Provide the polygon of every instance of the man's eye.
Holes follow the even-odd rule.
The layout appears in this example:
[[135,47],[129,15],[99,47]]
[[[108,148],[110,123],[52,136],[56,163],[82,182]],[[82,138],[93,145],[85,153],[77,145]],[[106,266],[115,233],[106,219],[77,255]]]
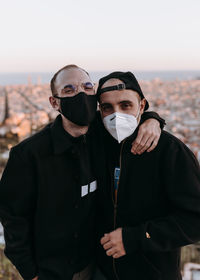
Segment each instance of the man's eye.
[[100,107],[102,108],[101,109],[104,111],[109,111],[112,107],[108,105],[104,105]]
[[124,103],[123,105],[122,103],[122,108],[126,109],[130,107],[130,104],[128,103]]
[[65,94],[69,94],[74,93],[74,90],[71,88],[65,88],[65,90],[64,88],[62,92]]
[[85,90],[93,90],[94,89],[94,85],[93,84],[88,82],[89,83],[86,83],[83,85]]
[[66,85],[65,86],[62,90],[62,93],[65,94],[73,94],[74,93],[76,89],[74,85],[70,84]]

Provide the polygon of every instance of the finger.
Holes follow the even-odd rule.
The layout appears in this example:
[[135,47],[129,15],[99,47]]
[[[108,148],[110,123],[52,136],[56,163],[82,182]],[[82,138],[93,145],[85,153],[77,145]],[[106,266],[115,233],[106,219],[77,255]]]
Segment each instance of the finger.
[[145,145],[149,138],[153,136],[153,132],[151,128],[151,130],[149,129],[145,129],[141,127],[138,133],[140,136],[140,141],[135,149],[136,154],[140,152],[140,151],[144,146]]
[[152,137],[150,137],[143,147],[144,148],[140,149],[138,153],[141,154],[149,148],[150,148],[150,147],[152,144],[155,138],[154,137],[153,135]]
[[109,241],[103,245],[103,247],[106,251],[107,250],[111,248],[112,248],[113,244],[111,241]]
[[115,259],[120,257],[119,256],[118,253],[115,253],[115,255],[114,253],[112,257]]
[[154,150],[158,143],[159,139],[159,137],[157,137],[153,142],[151,146],[147,149],[147,152],[152,152],[150,151]]
[[152,133],[146,133],[143,137],[140,143],[137,147],[136,152],[136,154],[140,154],[141,150],[143,150],[148,140],[152,137]]
[[115,259],[118,258],[122,256],[119,252],[116,252],[116,253],[111,256]]
[[101,245],[103,245],[109,241],[110,239],[109,234],[104,234],[104,238],[103,236],[100,241]]
[[141,132],[141,129],[139,129],[138,134],[136,138],[133,142],[132,144],[132,148],[131,151],[135,152],[137,148],[137,147],[140,143],[140,141],[141,141],[143,136],[143,132]]
[[136,154],[135,150],[132,146],[131,151],[131,153]]
[[137,147],[136,152],[138,154],[140,154],[140,151],[143,150],[147,142],[152,136],[151,134],[148,133],[144,134],[144,135],[140,143]]
[[121,253],[123,252],[117,252],[111,256],[114,258],[118,258],[123,256],[127,254],[125,252]]
[[108,256],[112,256],[117,253],[117,252],[116,248],[112,248],[108,250],[107,249],[106,253]]
[[159,128],[157,132],[157,134],[152,144],[147,151],[148,152],[152,151],[157,145],[160,138],[161,133],[161,129]]

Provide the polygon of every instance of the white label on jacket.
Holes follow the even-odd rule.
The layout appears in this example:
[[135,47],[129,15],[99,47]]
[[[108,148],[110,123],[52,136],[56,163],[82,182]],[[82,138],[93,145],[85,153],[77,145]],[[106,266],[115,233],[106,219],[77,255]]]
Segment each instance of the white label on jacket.
[[81,197],[82,197],[88,194],[88,185],[84,185],[86,186],[82,186],[81,189]]
[[90,192],[94,192],[97,188],[97,181],[94,181],[90,183]]
[[[81,187],[81,197],[83,197],[88,194],[89,190],[89,185],[85,185]],[[96,180],[90,183],[90,192],[94,192],[97,188],[97,181]]]

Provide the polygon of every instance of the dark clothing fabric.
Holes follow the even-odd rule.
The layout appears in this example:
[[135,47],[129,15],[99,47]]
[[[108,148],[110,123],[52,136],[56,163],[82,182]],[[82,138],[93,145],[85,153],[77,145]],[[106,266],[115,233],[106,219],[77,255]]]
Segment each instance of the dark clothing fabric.
[[94,263],[89,264],[86,268],[85,268],[81,271],[77,273],[74,274],[72,280],[91,280],[94,278],[92,277],[94,273],[95,267]]
[[83,196],[81,187],[95,181],[96,178],[92,169],[92,158],[91,153],[97,152],[97,148],[93,147],[96,143],[93,139],[93,132],[89,131],[87,135],[74,139],[63,129],[60,116],[58,116],[54,123],[47,126],[43,130],[14,147],[11,151],[9,159],[1,181],[0,190],[0,213],[1,219],[5,232],[5,239],[6,243],[5,254],[13,263],[25,279],[31,279],[38,274],[40,280],[72,279],[72,275],[76,272],[80,271],[88,265],[94,254],[94,232],[95,200],[96,192],[93,191]]
[[[53,123],[48,125],[42,130],[11,149],[10,156],[2,177],[0,185],[0,217],[3,225],[6,245],[5,250],[6,255],[16,267],[24,279],[28,280],[38,275],[40,280],[71,280],[75,273],[84,270],[94,257],[95,241],[95,229],[96,193],[97,195],[95,179],[102,176],[103,166],[99,168],[98,161],[104,156],[102,142],[99,132],[99,114],[96,120],[91,126],[87,134],[77,138],[70,136],[63,128],[60,114]],[[163,127],[164,121],[154,112],[143,113],[143,120],[150,118],[157,118]]]
[[[200,170],[199,165],[194,155],[182,142],[172,135],[164,131],[162,133],[157,147],[150,153],[145,152],[141,155],[135,155],[130,152],[131,144],[138,131],[128,138],[120,145],[106,131],[103,137],[106,149],[105,150],[106,160],[101,165],[105,164],[104,170],[107,170],[107,175],[103,174],[99,179],[98,212],[98,222],[99,240],[104,234],[112,231],[116,228],[122,227],[122,234],[126,255],[114,260],[106,255],[105,251],[98,241],[98,263],[102,271],[109,280],[113,279],[120,280],[138,279],[143,280],[177,280],[181,279],[180,268],[180,247],[200,240]],[[117,203],[114,202],[113,189],[114,175],[114,168],[120,165],[121,169],[117,198]],[[119,155],[121,158],[119,163]]]

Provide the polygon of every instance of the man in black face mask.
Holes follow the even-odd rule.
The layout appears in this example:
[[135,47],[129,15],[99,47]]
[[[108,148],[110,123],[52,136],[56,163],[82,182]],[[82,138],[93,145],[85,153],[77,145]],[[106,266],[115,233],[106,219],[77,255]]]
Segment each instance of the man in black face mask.
[[[97,103],[93,84],[87,72],[74,65],[69,65],[58,71],[54,76],[51,82],[52,95],[49,100],[53,108],[60,112],[54,122],[48,125],[42,130],[11,149],[10,156],[0,184],[0,216],[4,229],[6,246],[4,252],[16,267],[24,279],[45,280],[78,280],[88,280],[92,277],[95,246],[95,211],[98,170],[95,169],[95,163],[101,155],[101,142],[98,136],[98,123],[95,118]],[[148,141],[148,130],[152,131],[154,126],[158,131],[150,141],[156,143],[160,133],[160,124],[156,120],[148,121],[144,125],[141,139]],[[149,115],[145,118],[154,117],[160,119],[157,115]],[[147,148],[142,144],[138,153],[142,151],[141,147]]]
[[[79,126],[88,126],[94,119],[96,114],[97,104],[97,100],[94,94],[94,86],[91,81],[87,81],[80,84],[81,85],[67,84],[60,90],[61,96],[58,96],[57,91],[54,96],[55,98],[60,99],[60,109],[57,110],[62,114],[64,118]],[[65,75],[60,74],[56,81],[56,84],[63,83],[63,77],[65,80]],[[71,70],[70,75],[72,79],[76,78],[77,70]],[[83,81],[86,73],[78,71],[78,75],[83,77]],[[53,98],[50,98],[50,101],[54,108],[55,104]],[[54,85],[55,81],[53,80],[51,84],[52,85],[52,89],[54,92]],[[87,78],[86,80],[88,80],[88,76]]]
[[[50,102],[53,108],[59,111],[61,114],[64,127],[72,136],[79,136],[86,133],[88,129],[89,124],[94,120],[96,114],[97,106],[97,100],[95,94],[94,86],[92,82],[87,73],[79,68],[73,66],[69,66],[69,67],[57,72],[54,76],[51,82],[51,88],[53,96],[50,98]],[[80,135],[74,135],[74,130],[81,130]],[[71,126],[73,127],[71,132]],[[84,133],[81,132],[84,131]]]

